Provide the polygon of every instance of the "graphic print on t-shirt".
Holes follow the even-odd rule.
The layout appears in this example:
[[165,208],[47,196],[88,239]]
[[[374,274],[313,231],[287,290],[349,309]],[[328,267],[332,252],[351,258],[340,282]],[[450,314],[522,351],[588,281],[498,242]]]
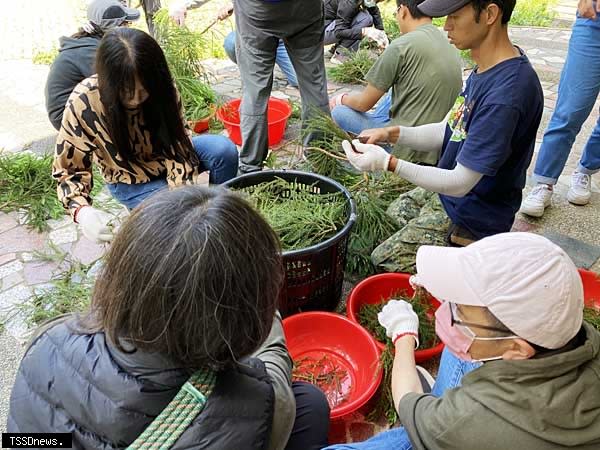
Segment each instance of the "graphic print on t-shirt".
[[448,124],[452,132],[450,140],[454,142],[460,142],[466,140],[467,134],[465,127],[470,111],[470,105],[466,105],[466,98],[461,94],[456,100],[454,105],[451,110],[449,115]]

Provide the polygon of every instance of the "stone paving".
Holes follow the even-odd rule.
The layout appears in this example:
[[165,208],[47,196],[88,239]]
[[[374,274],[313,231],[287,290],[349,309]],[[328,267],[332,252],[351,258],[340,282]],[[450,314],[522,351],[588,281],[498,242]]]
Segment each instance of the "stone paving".
[[[23,212],[0,213],[0,324],[0,352],[5,356],[0,359],[0,431],[4,430],[9,392],[17,365],[22,353],[22,344],[27,337],[27,318],[18,313],[14,306],[30,301],[36,289],[47,286],[50,280],[65,269],[60,263],[40,260],[39,253],[47,252],[57,248],[84,264],[92,264],[105,253],[107,247],[95,244],[84,238],[68,217],[50,222],[49,232],[38,233],[28,230],[23,223]],[[48,123],[43,103],[43,87],[48,67],[33,65],[22,58],[30,56],[42,34],[48,42],[47,34],[54,38],[61,34],[69,34],[75,28],[82,10],[81,1],[73,0],[42,2],[35,0],[44,13],[35,33],[13,48],[3,39],[6,35],[22,33],[15,24],[27,13],[26,2],[10,2],[9,14],[0,17],[0,99],[4,107],[0,111],[0,149],[16,152],[26,149],[39,153],[51,151],[56,132]],[[594,193],[590,207],[575,207],[566,202],[565,195],[571,172],[575,168],[585,142],[598,118],[598,104],[582,129],[557,187],[553,206],[541,221],[518,216],[514,229],[542,233],[565,247],[581,266],[600,272],[600,213],[600,190],[597,180],[593,186]],[[527,52],[542,81],[545,103],[543,122],[539,129],[537,150],[547,123],[555,106],[558,81],[565,58],[570,30],[514,27],[511,31],[511,38]],[[237,67],[228,61],[212,60],[205,65],[211,72],[213,88],[223,97],[240,97],[241,87]],[[338,432],[355,440],[370,435],[381,426],[357,420]],[[299,91],[287,85],[281,73],[277,71],[273,95],[299,102]],[[121,218],[125,215],[123,209],[108,202],[108,193],[102,192],[96,204],[106,204],[111,213]],[[361,88],[330,83],[328,89],[329,95]],[[572,8],[572,2],[566,1],[565,9]],[[288,132],[285,137],[293,137],[294,132]]]

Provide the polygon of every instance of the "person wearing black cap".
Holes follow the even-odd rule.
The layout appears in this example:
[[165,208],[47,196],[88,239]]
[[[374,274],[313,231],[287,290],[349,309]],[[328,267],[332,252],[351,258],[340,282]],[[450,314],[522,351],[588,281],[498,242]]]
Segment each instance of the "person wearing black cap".
[[61,36],[59,53],[50,69],[45,88],[45,101],[48,118],[55,129],[59,131],[66,103],[75,86],[95,73],[94,62],[97,48],[104,33],[113,28],[120,26],[126,26],[131,22],[139,19],[141,14],[138,10],[126,7],[124,2],[116,0],[95,0],[88,5],[87,16],[88,21],[75,34],[69,37]]
[[[423,13],[433,17],[447,16],[444,28],[451,43],[461,50],[470,49],[476,66],[466,83],[447,119],[441,122],[414,127],[393,126],[363,131],[352,146],[347,140],[343,144],[348,160],[362,171],[390,171],[416,185],[417,189],[401,196],[388,210],[403,228],[374,250],[371,260],[379,269],[390,271],[415,271],[414,255],[420,245],[467,245],[484,237],[510,231],[520,205],[527,170],[532,158],[537,131],[543,111],[543,93],[538,77],[524,52],[513,45],[508,36],[508,23],[515,5],[515,0],[426,0],[418,6]],[[441,152],[438,167],[425,167],[397,159],[375,143],[380,142],[404,144],[418,151]]]

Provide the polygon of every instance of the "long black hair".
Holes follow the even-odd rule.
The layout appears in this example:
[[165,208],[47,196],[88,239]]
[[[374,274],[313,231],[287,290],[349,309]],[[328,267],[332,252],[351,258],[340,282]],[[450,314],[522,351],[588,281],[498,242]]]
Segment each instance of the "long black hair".
[[197,164],[198,160],[190,139],[186,132],[181,113],[179,97],[162,50],[157,42],[149,35],[141,30],[120,27],[106,32],[99,45],[96,56],[96,65],[100,95],[106,116],[107,128],[112,141],[121,155],[126,159],[135,161],[137,156],[129,135],[127,112],[121,101],[122,92],[134,94],[136,76],[149,95],[147,100],[140,106],[146,127],[149,131],[154,154],[182,163]]

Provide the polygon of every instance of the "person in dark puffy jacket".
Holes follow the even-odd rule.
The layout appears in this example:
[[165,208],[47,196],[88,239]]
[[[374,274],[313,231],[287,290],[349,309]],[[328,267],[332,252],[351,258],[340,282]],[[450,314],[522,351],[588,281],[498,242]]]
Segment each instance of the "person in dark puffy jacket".
[[386,47],[389,42],[384,30],[384,25],[380,11],[377,4],[383,0],[324,0],[325,22],[324,45],[335,44],[331,51],[332,55],[331,63],[340,64],[348,58],[347,53],[358,50],[361,41],[364,37],[375,42],[382,47]]
[[56,130],[60,129],[63,114],[68,98],[77,84],[95,73],[94,62],[97,48],[105,32],[115,27],[128,25],[132,21],[139,19],[140,14],[138,10],[126,7],[122,1],[116,0],[94,0],[89,4],[87,12],[88,22],[69,38],[64,36],[59,39],[60,46],[59,52],[50,69],[45,88],[45,98],[46,108],[50,122]]
[[260,215],[239,195],[220,188],[189,186],[159,192],[137,207],[121,228],[108,253],[94,289],[90,311],[82,316],[66,315],[46,325],[36,333],[20,365],[11,395],[7,431],[14,433],[72,432],[74,449],[113,449],[127,447],[144,431],[177,394],[193,372],[217,381],[199,389],[207,403],[171,448],[235,450],[320,449],[327,444],[329,409],[324,394],[315,386],[291,381],[292,366],[276,306],[284,274],[278,237]]

